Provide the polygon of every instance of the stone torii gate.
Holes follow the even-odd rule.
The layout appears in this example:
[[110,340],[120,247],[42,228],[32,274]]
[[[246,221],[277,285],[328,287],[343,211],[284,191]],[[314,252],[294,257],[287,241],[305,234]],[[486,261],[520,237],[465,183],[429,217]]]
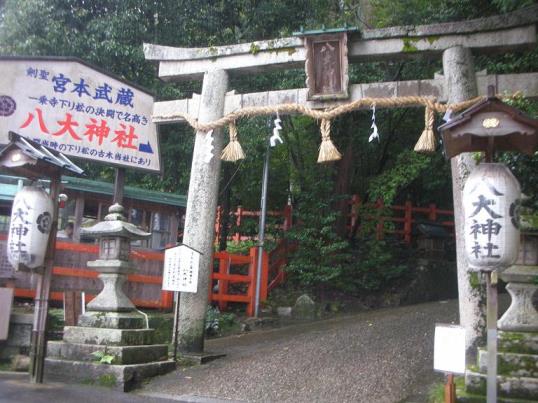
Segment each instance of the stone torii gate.
[[[533,6],[510,14],[460,22],[420,26],[410,26],[361,31],[360,35],[349,35],[345,63],[368,62],[386,59],[396,60],[421,55],[443,59],[443,75],[436,75],[433,79],[348,85],[344,81],[341,90],[348,93],[338,97],[312,97],[312,88],[305,88],[242,94],[228,91],[229,76],[260,72],[278,68],[290,69],[303,66],[308,59],[307,38],[299,36],[234,45],[203,48],[181,48],[144,44],[145,59],[159,62],[159,77],[165,81],[203,79],[201,95],[193,94],[192,98],[154,103],[153,121],[160,124],[183,122],[182,114],[188,114],[196,118],[199,123],[208,123],[238,109],[250,106],[265,106],[294,103],[321,109],[369,97],[382,97],[423,96],[434,97],[441,102],[456,103],[481,95],[486,95],[488,85],[494,85],[498,93],[513,93],[520,90],[526,97],[538,97],[538,73],[489,75],[485,72],[474,73],[473,54],[520,50],[536,45],[536,24],[538,20],[538,6]],[[204,322],[206,313],[220,169],[220,156],[223,146],[223,137],[220,129],[209,132],[197,131],[192,162],[184,235],[184,243],[203,253],[200,262],[197,294],[182,294],[180,304],[179,350],[184,353],[202,355],[204,348]],[[452,167],[460,308],[460,323],[467,329],[467,350],[470,356],[474,354],[476,345],[484,330],[485,294],[473,286],[463,252],[463,218],[461,209],[461,192],[466,177],[474,165],[469,156],[452,159]],[[208,159],[208,151],[215,157]]]

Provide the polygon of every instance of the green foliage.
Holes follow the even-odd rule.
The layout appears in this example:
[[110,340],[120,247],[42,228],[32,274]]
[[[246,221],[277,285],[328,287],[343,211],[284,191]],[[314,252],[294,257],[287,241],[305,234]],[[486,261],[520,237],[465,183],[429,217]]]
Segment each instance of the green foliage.
[[107,354],[106,349],[103,351],[95,351],[90,354],[94,357],[95,361],[101,364],[112,364],[115,358],[117,358],[113,355]]
[[371,200],[375,200],[382,199],[385,204],[391,204],[395,199],[399,191],[419,177],[429,165],[430,157],[422,154],[419,154],[411,150],[405,150],[396,157],[396,161],[393,167],[384,171],[383,173],[371,179],[368,191]]
[[206,312],[205,330],[206,336],[219,336],[224,334],[237,327],[238,327],[237,317],[232,313],[221,313],[217,307],[209,306]]
[[286,235],[290,240],[298,242],[299,248],[293,255],[286,269],[290,273],[293,280],[304,287],[314,289],[324,285],[332,285],[341,274],[345,265],[349,262],[350,258],[348,247],[348,242],[337,235],[334,229],[337,218],[337,214],[331,206],[337,200],[332,191],[331,168],[323,166],[311,169],[317,170],[317,175],[302,178],[301,192],[297,195],[294,221],[298,223]]
[[[499,157],[499,161],[505,163],[512,171],[520,183],[522,188],[522,192],[529,198],[523,201],[523,205],[538,211],[538,152],[531,156],[513,152],[505,152]],[[529,100],[522,97],[516,97],[506,102],[521,110],[533,118],[538,118],[538,102],[533,100]]]
[[394,255],[395,246],[384,240],[362,237],[360,243],[354,254],[354,264],[348,266],[342,278],[341,288],[349,293],[356,294],[362,291],[377,291],[386,288],[396,280],[401,278],[407,274],[409,270],[408,266]]
[[117,382],[117,377],[113,374],[104,374],[98,377],[98,383],[100,386],[107,387],[112,387],[116,386]]

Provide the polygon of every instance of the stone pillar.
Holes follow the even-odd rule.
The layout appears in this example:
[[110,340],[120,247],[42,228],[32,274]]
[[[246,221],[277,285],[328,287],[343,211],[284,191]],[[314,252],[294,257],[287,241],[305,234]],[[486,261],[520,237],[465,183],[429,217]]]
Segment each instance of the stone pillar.
[[[183,243],[201,252],[199,265],[198,288],[197,293],[182,293],[180,299],[179,336],[179,350],[184,353],[203,354],[204,344],[205,316],[208,303],[209,281],[214,238],[214,225],[216,214],[221,161],[220,157],[223,146],[222,130],[214,130],[212,135],[213,139],[210,145],[207,133],[198,131],[196,135],[188,194]],[[198,120],[201,124],[223,117],[225,97],[228,85],[228,73],[223,70],[216,70],[205,73],[203,83]],[[206,157],[212,144],[213,156],[208,164]]]
[[[477,345],[484,340],[486,327],[486,317],[485,313],[486,303],[486,295],[485,282],[479,273],[473,273],[468,270],[468,263],[465,257],[464,242],[464,217],[462,201],[462,192],[467,178],[476,165],[470,153],[463,153],[451,159],[451,164],[456,245],[460,324],[466,329],[466,348],[468,360],[475,359]],[[449,103],[460,102],[477,96],[477,86],[472,54],[469,49],[458,46],[445,50],[443,54],[443,67],[446,87]]]

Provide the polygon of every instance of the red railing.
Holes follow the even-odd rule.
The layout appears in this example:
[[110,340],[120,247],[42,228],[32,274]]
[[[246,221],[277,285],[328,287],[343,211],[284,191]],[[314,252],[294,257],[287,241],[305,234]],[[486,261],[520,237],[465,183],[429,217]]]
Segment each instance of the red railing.
[[[214,267],[211,276],[209,293],[210,301],[217,302],[220,310],[225,310],[229,302],[246,303],[246,314],[250,316],[254,315],[254,310],[258,253],[258,248],[250,248],[250,255],[243,255],[233,254],[223,251],[214,253],[214,261],[218,260],[218,267],[216,272]],[[267,298],[268,289],[267,285],[268,281],[268,255],[264,252],[262,259],[262,271],[260,295],[260,301],[265,301]]]
[[[173,306],[173,292],[160,290],[157,298],[148,299],[141,297],[131,297],[133,303],[138,307],[148,308],[169,309]],[[61,265],[55,265],[53,268],[53,278],[90,279],[96,279],[99,273],[89,269],[81,267],[68,267]],[[98,246],[95,244],[88,244],[56,241],[56,251],[61,252],[72,252],[79,254],[98,255]],[[35,298],[35,289],[28,287],[25,277],[31,275],[26,273],[18,273],[16,276],[14,296],[24,298]],[[135,262],[146,262],[150,261],[163,262],[165,255],[161,252],[142,250],[132,250],[130,257]],[[162,275],[129,274],[127,280],[129,283],[158,286],[162,285]],[[51,291],[50,298],[53,301],[63,301],[63,291],[72,291],[77,289],[67,289],[70,287],[66,287],[60,291],[56,290]],[[96,296],[91,293],[85,293],[85,301],[89,302]],[[6,240],[6,234],[0,234],[0,240]]]
[[[249,255],[231,254],[227,252],[215,252],[213,261],[214,265],[210,277],[210,300],[218,303],[220,309],[226,309],[229,302],[236,302],[246,304],[246,313],[251,317],[254,313],[254,303],[256,284],[257,262],[258,248],[251,248]],[[90,279],[96,279],[99,273],[93,270],[75,267],[53,266],[53,278]],[[173,292],[167,291],[160,291],[160,299],[131,298],[134,304],[140,308],[173,309]],[[84,244],[58,241],[55,250],[72,252],[78,254],[98,254],[98,246],[94,244]],[[162,275],[130,274],[127,279],[129,283],[135,283],[143,285],[156,285],[160,288],[162,281]],[[260,296],[260,301],[266,301],[268,293],[269,255],[264,252],[262,259],[262,272]],[[130,257],[135,261],[140,260],[151,260],[160,262],[164,261],[164,253],[155,251],[133,250]],[[35,289],[19,286],[15,283],[15,296],[23,298],[35,298]],[[67,288],[61,291],[51,291],[50,300],[60,302],[64,300],[64,291],[73,291]],[[96,295],[85,292],[85,303],[90,302]],[[275,263],[273,263],[272,272],[279,280],[280,267],[275,268]],[[0,240],[6,240],[5,234],[0,234]],[[18,273],[18,279],[27,274]]]
[[[383,239],[386,234],[394,234],[402,238],[405,243],[410,244],[413,239],[413,225],[423,221],[434,222],[446,228],[449,233],[453,233],[454,225],[452,210],[439,209],[435,204],[431,204],[427,207],[423,207],[413,206],[411,201],[407,201],[404,205],[397,205],[385,206],[381,199],[373,204],[368,204],[364,207],[368,207],[377,210],[381,214],[361,214],[361,210],[362,204],[359,196],[355,195],[349,202],[350,208],[348,215],[348,230],[355,228],[358,219],[372,220],[376,220],[375,226],[376,236],[377,239]],[[389,226],[385,223],[393,223]]]
[[[241,228],[245,223],[245,219],[255,219],[259,221],[260,211],[255,211],[245,210],[239,205],[236,210],[230,213],[231,219],[230,221],[234,222],[236,231],[227,238],[236,242],[248,240],[253,240],[257,239],[257,234],[249,234],[241,233]],[[274,228],[286,231],[290,229],[292,225],[292,205],[286,205],[282,211],[267,211],[267,217],[282,217],[282,224],[278,224],[272,228]],[[220,240],[220,232],[222,228],[223,209],[219,206],[217,212],[215,226],[216,239]],[[272,224],[266,224],[269,226]]]

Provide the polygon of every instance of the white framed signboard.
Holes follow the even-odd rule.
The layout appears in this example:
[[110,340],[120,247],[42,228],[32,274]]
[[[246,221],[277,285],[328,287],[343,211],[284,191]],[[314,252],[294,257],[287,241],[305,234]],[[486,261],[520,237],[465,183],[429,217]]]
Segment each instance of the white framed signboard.
[[455,374],[465,374],[465,329],[459,325],[441,324],[436,324],[434,340],[434,370]]
[[12,131],[69,156],[86,159],[111,165],[154,171],[160,171],[160,155],[156,125],[151,122],[151,115],[154,101],[152,95],[125,81],[118,79],[75,58],[0,58],[0,145],[9,143],[8,132]]
[[173,291],[195,293],[197,292],[200,253],[186,245],[182,245],[165,250],[163,280],[162,290]]

